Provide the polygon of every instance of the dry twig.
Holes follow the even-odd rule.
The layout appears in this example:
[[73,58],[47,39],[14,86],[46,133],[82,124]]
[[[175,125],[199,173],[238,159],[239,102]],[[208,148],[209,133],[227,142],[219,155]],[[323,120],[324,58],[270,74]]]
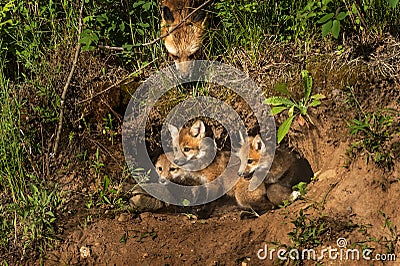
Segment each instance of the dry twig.
[[79,55],[81,49],[81,45],[79,41],[82,30],[82,17],[84,5],[84,0],[82,0],[80,8],[79,16],[78,33],[78,40],[77,44],[74,58],[73,63],[62,93],[61,97],[60,110],[59,121],[57,129],[55,142],[53,150],[53,155],[55,156],[57,154],[60,138],[61,133],[63,125],[63,120],[65,105],[66,95],[73,75],[76,68],[77,63]]

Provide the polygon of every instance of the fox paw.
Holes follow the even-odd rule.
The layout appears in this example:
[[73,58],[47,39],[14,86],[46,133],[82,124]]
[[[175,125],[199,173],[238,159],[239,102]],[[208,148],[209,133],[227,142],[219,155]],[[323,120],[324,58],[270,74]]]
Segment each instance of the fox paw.
[[260,216],[257,212],[253,211],[245,211],[245,210],[240,212],[240,220],[255,219],[259,217]]

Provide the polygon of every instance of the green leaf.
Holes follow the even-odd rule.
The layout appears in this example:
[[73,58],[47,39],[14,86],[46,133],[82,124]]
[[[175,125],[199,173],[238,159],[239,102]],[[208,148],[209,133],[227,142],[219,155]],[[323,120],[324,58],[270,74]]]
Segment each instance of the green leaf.
[[340,12],[336,18],[338,20],[342,20],[347,17],[348,13],[346,12]]
[[387,0],[390,6],[390,7],[395,8],[397,5],[399,1],[400,0]]
[[274,96],[269,98],[268,98],[262,103],[275,106],[283,105],[289,107],[295,104],[290,100],[284,97]]
[[315,107],[320,105],[321,103],[321,101],[317,100],[314,99],[310,104],[309,106],[311,107]]
[[282,106],[279,106],[271,108],[271,111],[272,115],[276,115],[287,109],[287,107]]
[[138,1],[133,4],[133,8],[135,8],[146,3],[147,2],[140,0],[142,1]]
[[334,13],[330,13],[325,15],[324,16],[316,22],[319,24],[321,24],[326,22],[332,18],[333,18],[335,14]]
[[301,73],[303,81],[303,85],[305,92],[305,103],[307,103],[310,97],[312,88],[312,78],[307,70],[303,70]]
[[315,94],[310,97],[312,99],[319,100],[324,99],[327,97],[325,95],[321,94]]
[[182,202],[183,206],[189,206],[190,205],[190,201],[188,199],[184,199]]
[[274,87],[275,90],[284,94],[288,96],[290,96],[290,94],[288,90],[287,89],[287,84],[285,83],[277,83]]
[[289,116],[293,116],[294,112],[294,107],[296,106],[293,106],[289,109],[288,114]]
[[291,116],[283,122],[279,128],[277,133],[278,143],[278,145],[287,134],[291,126],[293,120],[295,116]]
[[340,31],[340,21],[338,20],[334,20],[332,26],[332,34],[335,39],[338,39]]
[[331,32],[332,26],[332,20],[330,20],[322,26],[322,37],[324,37]]

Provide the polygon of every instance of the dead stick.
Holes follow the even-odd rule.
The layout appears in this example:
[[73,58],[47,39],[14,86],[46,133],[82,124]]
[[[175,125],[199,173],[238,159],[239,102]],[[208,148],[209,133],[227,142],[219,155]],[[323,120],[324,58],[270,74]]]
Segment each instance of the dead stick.
[[63,120],[65,105],[66,95],[73,75],[76,68],[77,63],[79,55],[81,48],[81,44],[79,43],[80,37],[82,30],[82,17],[84,5],[84,0],[82,0],[80,8],[79,16],[78,33],[78,41],[72,66],[61,96],[60,110],[59,121],[56,136],[53,152],[54,157],[57,153],[63,124]]
[[119,47],[104,45],[98,45],[99,48],[110,50],[119,51],[124,51],[124,48],[123,47]]
[[196,8],[184,18],[183,17],[182,21],[175,26],[168,32],[167,33],[162,35],[150,42],[142,44],[142,46],[148,46],[153,44],[160,40],[169,35],[179,27],[190,17],[197,11],[206,5],[213,0],[208,0]]

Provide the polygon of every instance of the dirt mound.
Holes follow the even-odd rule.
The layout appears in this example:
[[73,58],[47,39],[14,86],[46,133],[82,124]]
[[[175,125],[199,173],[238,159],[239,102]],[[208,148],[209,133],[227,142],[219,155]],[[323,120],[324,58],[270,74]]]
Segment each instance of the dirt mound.
[[[359,149],[354,153],[349,153],[349,147],[360,139],[349,136],[348,121],[363,118],[362,113],[379,112],[387,107],[400,111],[399,87],[396,74],[389,79],[386,69],[382,69],[385,60],[377,61],[377,55],[386,49],[379,47],[373,54],[373,65],[365,62],[353,63],[355,54],[347,53],[350,62],[334,69],[327,68],[321,58],[310,56],[308,63],[312,69],[315,92],[322,93],[327,97],[318,108],[309,111],[316,126],[307,127],[294,123],[285,145],[307,159],[316,175],[312,182],[308,185],[305,197],[285,207],[268,212],[256,219],[240,220],[240,211],[232,200],[220,199],[217,208],[209,219],[201,220],[188,213],[180,213],[171,208],[160,213],[138,213],[131,210],[121,210],[97,209],[95,213],[88,212],[88,208],[83,206],[87,198],[71,193],[71,201],[75,201],[76,210],[65,216],[64,230],[55,248],[45,260],[45,265],[111,265],[252,265],[281,263],[276,252],[280,247],[286,250],[312,248],[319,252],[328,247],[344,250],[348,248],[356,249],[361,253],[366,250],[372,250],[370,257],[380,254],[391,254],[400,255],[399,233],[400,219],[397,203],[400,193],[400,159],[394,148],[399,146],[398,132],[391,138],[390,143],[381,142],[392,150],[390,167],[379,167],[374,162],[375,157],[367,149]],[[104,184],[94,173],[76,172],[72,174],[62,174],[65,186],[74,179],[73,190],[95,191]],[[105,171],[112,177],[122,175],[122,148],[119,144],[109,146],[114,149],[109,156],[98,161],[108,161]],[[336,265],[351,265],[355,260],[331,260],[327,255],[320,259],[296,261],[306,265],[313,265],[318,261]],[[259,73],[252,73],[250,62],[240,61],[246,66],[250,76],[255,76],[258,83],[273,84],[281,80],[280,74],[271,80]],[[171,106],[165,110],[157,109],[153,115],[157,122],[151,125],[153,133],[162,122],[163,113]],[[265,245],[276,250],[272,257],[261,261],[258,255],[265,255]],[[331,54],[323,56],[333,65],[344,58]],[[289,63],[283,66],[269,68],[270,73],[276,71],[280,73],[288,71]],[[241,115],[247,123],[255,127],[249,114],[242,111]],[[357,265],[370,265],[370,261],[360,258]],[[238,101],[233,100],[233,109],[243,109]],[[393,118],[393,123],[398,126],[400,117],[398,112]],[[155,154],[159,144],[153,142],[150,146]],[[301,63],[292,61],[293,68],[298,68]],[[282,116],[277,118],[277,125],[284,121]],[[344,78],[351,85],[345,85]],[[269,58],[259,60],[268,62]],[[72,166],[66,172],[71,172]],[[128,176],[122,182],[128,181]]]

